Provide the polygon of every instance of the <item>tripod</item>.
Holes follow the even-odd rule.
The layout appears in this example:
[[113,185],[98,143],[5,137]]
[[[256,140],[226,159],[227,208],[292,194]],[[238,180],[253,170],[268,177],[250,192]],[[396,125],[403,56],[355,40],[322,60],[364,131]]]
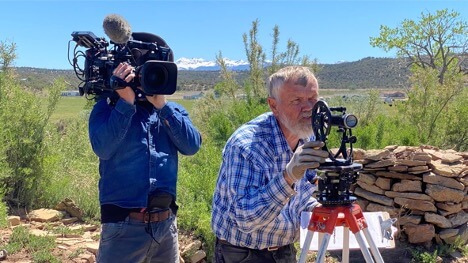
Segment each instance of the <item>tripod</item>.
[[[308,226],[308,230],[304,244],[300,256],[299,263],[305,263],[306,258],[314,233],[315,232],[319,232],[321,241],[319,244],[317,258],[316,262],[323,263],[325,258],[325,254],[332,234],[334,230],[335,226],[343,226],[344,228],[343,250],[342,255],[343,259],[343,263],[349,262],[349,231],[353,232],[365,259],[366,263],[371,263],[375,262],[380,263],[384,262],[376,245],[373,240],[367,227],[367,224],[362,211],[359,205],[354,203],[353,203],[341,206],[319,206],[314,209]],[[363,232],[373,254],[370,253],[362,236]],[[374,256],[375,260],[371,257]]]

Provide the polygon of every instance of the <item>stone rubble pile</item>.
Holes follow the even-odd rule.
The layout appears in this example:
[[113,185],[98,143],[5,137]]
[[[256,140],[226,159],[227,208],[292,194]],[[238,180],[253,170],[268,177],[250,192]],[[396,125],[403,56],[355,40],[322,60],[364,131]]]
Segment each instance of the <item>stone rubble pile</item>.
[[406,234],[408,241],[414,244],[433,242],[453,244],[457,238],[461,240],[466,244],[468,240],[468,152],[458,152],[451,150],[441,150],[428,146],[415,147],[403,146],[389,146],[382,150],[370,150],[366,151],[359,149],[354,150],[354,161],[363,164],[363,168],[359,173],[358,181],[353,187],[354,195],[358,196],[358,203],[364,211],[372,212],[381,211],[388,212],[391,217],[399,219],[396,224],[399,228],[400,232]]

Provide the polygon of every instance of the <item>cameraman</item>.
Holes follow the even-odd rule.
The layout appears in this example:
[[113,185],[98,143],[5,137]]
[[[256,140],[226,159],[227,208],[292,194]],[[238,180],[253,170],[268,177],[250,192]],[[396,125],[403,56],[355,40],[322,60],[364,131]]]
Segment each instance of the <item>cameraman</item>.
[[311,211],[318,204],[312,195],[316,187],[312,182],[316,171],[308,169],[317,168],[328,156],[328,152],[321,150],[323,142],[313,141],[313,132],[311,122],[312,109],[319,97],[317,80],[308,68],[290,66],[282,69],[270,76],[268,87],[269,94],[268,103],[272,112],[262,114],[239,128],[228,140],[223,151],[223,161],[221,165],[213,199],[212,228],[217,238],[215,250],[215,262],[229,263],[234,262],[296,262],[296,250],[293,243],[299,239],[300,216],[302,211]]
[[[146,96],[146,100],[136,99],[134,90],[129,86],[115,91],[115,98],[101,99],[95,105],[91,113],[89,123],[89,134],[92,147],[100,161],[99,170],[100,174],[99,189],[102,229],[97,261],[101,263],[128,262],[179,262],[178,236],[176,222],[176,189],[178,165],[178,154],[193,155],[198,151],[201,145],[201,135],[193,125],[186,110],[180,105],[173,102],[167,102],[165,95]],[[130,83],[135,76],[134,67],[126,63],[121,63],[113,70],[113,75]]]

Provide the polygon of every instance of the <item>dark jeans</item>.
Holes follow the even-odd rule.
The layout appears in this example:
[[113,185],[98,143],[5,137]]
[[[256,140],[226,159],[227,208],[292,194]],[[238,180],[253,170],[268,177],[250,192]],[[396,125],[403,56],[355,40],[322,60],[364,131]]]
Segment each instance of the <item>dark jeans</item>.
[[281,247],[277,250],[271,251],[266,250],[268,249],[259,250],[236,246],[230,244],[222,243],[221,244],[217,238],[215,248],[215,255],[214,262],[217,263],[293,263],[297,262],[296,257],[296,250],[293,244],[288,245]]
[[171,217],[163,221],[157,222],[147,223],[132,219],[128,217],[123,221],[114,223],[106,223],[102,224],[102,229],[96,263],[179,263],[179,252],[177,226],[176,217],[172,214]]

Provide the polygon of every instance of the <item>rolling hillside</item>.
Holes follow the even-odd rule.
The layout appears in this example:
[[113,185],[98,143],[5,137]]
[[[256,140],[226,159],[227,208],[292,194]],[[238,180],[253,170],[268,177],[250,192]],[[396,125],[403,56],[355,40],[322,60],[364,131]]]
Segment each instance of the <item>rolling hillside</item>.
[[[373,58],[369,57],[353,62],[345,62],[337,64],[323,64],[321,69],[317,74],[321,89],[400,89],[407,85],[407,77],[409,73],[404,64],[397,59],[387,58]],[[25,86],[30,89],[39,91],[52,83],[54,79],[60,78],[64,78],[69,85],[69,90],[77,90],[79,82],[73,70],[61,70],[21,67],[16,68],[17,76]],[[189,91],[193,91],[210,90],[221,80],[219,71],[193,70],[179,70],[178,75],[178,90]],[[235,71],[235,76],[239,83],[243,83],[249,73],[245,71]]]

